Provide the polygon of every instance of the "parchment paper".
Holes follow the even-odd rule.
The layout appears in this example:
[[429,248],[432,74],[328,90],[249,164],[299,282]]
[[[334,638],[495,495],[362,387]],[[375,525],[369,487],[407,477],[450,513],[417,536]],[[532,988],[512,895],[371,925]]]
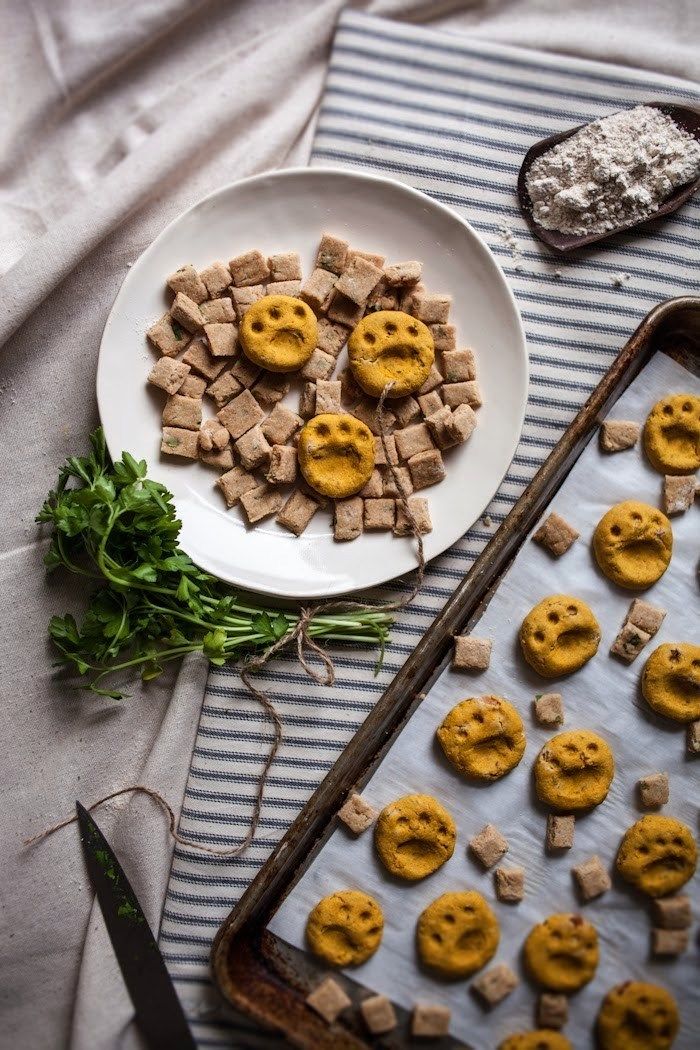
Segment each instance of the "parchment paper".
[[[615,876],[612,890],[592,903],[581,905],[570,874],[571,867],[597,853],[611,872],[622,832],[641,815],[634,788],[638,777],[661,769],[669,773],[671,798],[665,810],[698,831],[698,766],[685,752],[684,727],[653,717],[637,690],[645,658],[661,641],[699,640],[697,564],[700,534],[698,505],[673,520],[674,552],[669,570],[643,597],[668,610],[661,632],[629,667],[607,654],[634,595],[612,586],[596,569],[588,542],[600,517],[615,502],[634,497],[660,506],[661,478],[646,463],[641,448],[604,456],[593,439],[552,504],[582,535],[560,560],[528,541],[473,633],[494,639],[490,670],[474,676],[445,671],[361,793],[378,809],[405,793],[434,794],[453,813],[459,832],[454,856],[438,872],[416,884],[401,883],[385,874],[374,854],[371,831],[355,839],[339,827],[270,922],[271,930],[296,946],[304,947],[305,918],[320,898],[341,888],[358,887],[377,897],[385,914],[384,942],[371,960],[348,974],[407,1008],[417,999],[443,1002],[452,1008],[451,1032],[478,1050],[491,1050],[510,1032],[534,1027],[535,990],[524,975],[520,948],[531,926],[552,912],[580,910],[598,927],[602,957],[594,980],[571,1000],[567,1034],[577,1050],[593,1047],[592,1020],[607,989],[625,978],[645,978],[670,987],[681,1005],[683,1020],[675,1050],[692,1050],[700,1044],[700,985],[697,978],[698,948],[694,930],[691,949],[676,961],[649,960],[650,919],[644,901]],[[577,822],[573,849],[553,858],[544,852],[546,810],[535,800],[531,779],[532,762],[551,732],[534,724],[530,707],[536,693],[557,690],[563,693],[566,729],[590,727],[601,733],[615,750],[616,774],[606,802]],[[494,1011],[486,1014],[468,990],[468,981],[441,982],[419,968],[414,947],[415,920],[426,905],[443,892],[476,887],[494,905],[501,925],[501,944],[493,962],[507,961],[523,979],[518,989]],[[486,788],[466,782],[448,766],[434,740],[435,729],[448,710],[462,698],[489,692],[504,695],[516,704],[525,722],[528,744],[522,763],[509,775]],[[518,652],[517,629],[527,611],[546,594],[571,593],[587,601],[600,621],[603,637],[598,653],[582,670],[560,682],[545,682],[528,669]],[[467,841],[488,821],[497,825],[510,843],[505,865],[522,865],[526,872],[526,897],[518,906],[496,903],[492,872],[486,873],[466,852]],[[654,402],[669,391],[700,391],[700,381],[665,355],[657,355],[619,400],[610,417],[643,421]],[[685,888],[692,896],[697,889],[697,876]]]

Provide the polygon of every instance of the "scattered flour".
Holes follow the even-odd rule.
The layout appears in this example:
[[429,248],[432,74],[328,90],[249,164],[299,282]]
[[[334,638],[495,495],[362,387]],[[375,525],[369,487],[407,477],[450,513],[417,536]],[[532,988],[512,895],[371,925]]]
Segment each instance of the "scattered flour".
[[692,181],[700,175],[700,143],[660,110],[647,106],[638,106],[595,121],[543,154],[532,163],[525,178],[535,221],[545,228],[575,235],[602,233],[640,221],[652,215],[677,187]]
[[522,265],[522,249],[515,233],[506,223],[499,224],[499,231],[502,243],[508,248],[514,261],[516,270],[520,270]]

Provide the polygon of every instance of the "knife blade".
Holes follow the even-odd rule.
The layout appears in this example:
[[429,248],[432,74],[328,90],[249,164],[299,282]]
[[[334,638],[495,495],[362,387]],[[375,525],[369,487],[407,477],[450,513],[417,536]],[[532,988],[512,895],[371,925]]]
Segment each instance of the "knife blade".
[[196,1044],[189,1029],[183,1010],[159,949],[134,892],[114,853],[90,814],[80,803],[75,802],[83,851],[88,871],[125,984],[134,1007],[136,1022],[150,1047],[159,1050],[196,1050]]

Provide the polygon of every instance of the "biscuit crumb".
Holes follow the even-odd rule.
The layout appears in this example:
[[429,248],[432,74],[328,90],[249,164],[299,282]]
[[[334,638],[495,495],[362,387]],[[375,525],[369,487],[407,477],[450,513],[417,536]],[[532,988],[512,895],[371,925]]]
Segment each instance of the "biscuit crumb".
[[411,1018],[411,1034],[420,1037],[438,1037],[448,1034],[451,1012],[447,1006],[425,1002],[417,1002],[414,1006]]
[[639,779],[637,783],[640,805],[648,809],[658,808],[669,802],[669,779],[667,773],[658,772]]
[[471,990],[477,994],[485,1006],[492,1008],[498,1004],[515,990],[519,983],[518,977],[506,963],[499,963],[483,973],[471,983]]
[[306,1003],[330,1024],[334,1022],[342,1011],[351,1005],[351,1000],[343,990],[333,978],[328,977],[317,986],[306,998]]
[[599,897],[610,889],[612,884],[609,874],[603,866],[598,856],[596,855],[572,868],[572,873],[577,883],[582,900],[586,902]]
[[486,869],[494,867],[508,850],[508,842],[496,827],[491,824],[486,824],[480,832],[469,840],[469,848],[476,857]]
[[373,823],[377,816],[377,811],[357,793],[352,793],[338,812],[339,819],[356,835],[364,831]]

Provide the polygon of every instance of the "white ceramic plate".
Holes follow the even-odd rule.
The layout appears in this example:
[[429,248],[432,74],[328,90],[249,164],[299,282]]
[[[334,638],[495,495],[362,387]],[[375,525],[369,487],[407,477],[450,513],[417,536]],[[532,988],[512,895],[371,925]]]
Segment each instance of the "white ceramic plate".
[[[215,483],[216,472],[197,463],[160,458],[161,393],[145,383],[154,358],[144,332],[166,309],[165,277],[190,261],[197,269],[255,247],[267,254],[289,250],[300,251],[305,275],[310,271],[320,234],[327,229],[365,250],[380,252],[390,260],[421,259],[428,290],[453,294],[452,318],[458,329],[458,344],[474,347],[484,400],[476,430],[466,445],[446,453],[447,479],[421,494],[428,496],[434,529],[424,542],[428,559],[444,551],[472,525],[495,494],[515,451],[524,418],[528,373],[524,333],[514,298],[497,263],[480,237],[453,211],[401,183],[344,170],[311,168],[286,170],[247,179],[217,191],[172,222],[133,265],[118,294],[102,337],[97,376],[98,406],[110,453],[116,459],[124,449],[149,463],[149,475],[172,490],[182,523],[181,545],[199,566],[232,584],[273,596],[306,598],[332,596],[388,581],[416,567],[415,542],[385,533],[369,533],[350,543],[334,542],[330,513],[320,511],[299,539],[269,520],[248,529],[238,509],[227,511]],[[296,408],[299,387],[293,386],[287,401]]]

